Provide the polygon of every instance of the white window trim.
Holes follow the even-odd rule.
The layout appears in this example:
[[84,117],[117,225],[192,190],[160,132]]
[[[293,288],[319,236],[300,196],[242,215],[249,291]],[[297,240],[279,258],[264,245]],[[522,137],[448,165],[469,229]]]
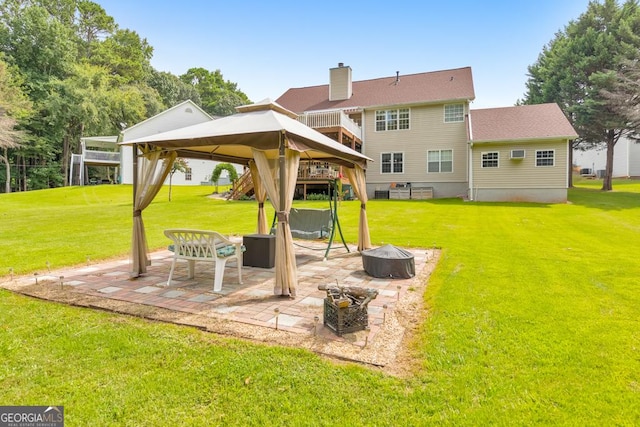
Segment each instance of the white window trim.
[[[374,115],[374,132],[385,132],[402,131],[406,131],[411,129],[411,108],[398,108],[396,109],[375,110]],[[397,119],[397,129],[388,129],[388,122],[386,117],[390,111],[395,111]],[[400,110],[407,110],[408,114],[408,127],[405,129],[400,127]],[[377,118],[379,112],[385,112],[385,129],[381,130],[376,129],[379,122]]]
[[[454,150],[452,149],[435,149],[433,150],[427,150],[427,162],[426,173],[428,174],[432,174],[439,173],[437,174],[449,173],[453,173],[454,171]],[[434,152],[436,151],[440,153],[439,158],[439,162],[440,170],[437,172],[430,172],[429,169],[429,152]],[[442,151],[450,151],[451,153],[451,171],[447,172],[443,172],[441,167],[442,163],[442,157],[441,155]]]
[[[498,151],[490,151],[488,152],[481,152],[480,163],[481,168],[484,169],[496,169],[500,167],[500,152]],[[484,166],[484,161],[483,156],[486,154],[492,154],[494,153],[498,155],[498,156],[496,160],[497,161],[497,165],[496,167],[490,166]]]
[[[383,175],[397,175],[404,174],[405,168],[405,153],[402,151],[396,151],[392,152],[381,152],[380,155],[380,174]],[[393,168],[394,164],[393,161],[393,155],[395,154],[402,154],[402,172],[394,172]],[[383,172],[382,167],[383,166],[382,157],[385,154],[390,154],[391,156],[391,171],[389,172]]]
[[[452,104],[445,104],[443,108],[443,123],[463,123],[464,121],[465,109],[464,103],[456,103]],[[453,120],[447,121],[446,117],[447,117],[446,111],[448,106],[449,107],[458,106],[458,105],[462,106],[462,112],[461,119],[459,120]]]
[[[555,167],[556,154],[556,150],[554,149],[541,149],[535,151],[535,167],[543,167],[541,168]],[[538,158],[538,153],[542,152],[545,151],[549,151],[553,153],[553,164],[551,165],[538,165],[538,160],[543,160]]]

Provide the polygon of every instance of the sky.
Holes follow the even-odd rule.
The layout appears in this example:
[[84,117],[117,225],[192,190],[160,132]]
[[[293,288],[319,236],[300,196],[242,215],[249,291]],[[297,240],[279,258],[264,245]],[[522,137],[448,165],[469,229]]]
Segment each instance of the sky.
[[476,99],[472,104],[473,109],[512,106],[525,95],[528,66],[535,63],[544,46],[552,40],[555,34],[586,11],[589,0],[467,0],[449,1],[417,0],[368,1],[346,0],[295,1],[205,0],[159,1],[155,0],[96,0],[121,28],[135,31],[153,47],[152,67],[181,76],[190,68],[201,67],[211,71],[220,70],[225,80],[231,81],[255,103],[269,97],[274,100],[290,88],[329,84],[329,69],[341,63],[351,67],[354,81],[409,74],[465,67],[472,69]]

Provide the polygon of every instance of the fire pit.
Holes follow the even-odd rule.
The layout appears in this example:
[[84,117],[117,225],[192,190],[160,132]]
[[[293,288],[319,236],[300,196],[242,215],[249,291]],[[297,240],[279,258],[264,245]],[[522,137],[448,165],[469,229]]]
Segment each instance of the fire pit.
[[318,289],[327,291],[327,296],[324,300],[324,325],[334,331],[338,336],[342,336],[343,334],[368,329],[368,313],[367,308],[368,304],[371,300],[377,298],[378,290],[369,288],[319,285]]
[[403,249],[388,244],[381,247],[362,251],[363,268],[368,275],[378,278],[389,278],[393,279],[400,278],[407,279],[415,276],[415,266],[413,254]]

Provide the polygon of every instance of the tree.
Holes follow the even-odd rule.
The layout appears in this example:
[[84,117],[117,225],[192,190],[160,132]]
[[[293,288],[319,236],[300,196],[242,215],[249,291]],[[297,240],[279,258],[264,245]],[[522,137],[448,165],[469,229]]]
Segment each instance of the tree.
[[543,50],[536,63],[530,66],[524,103],[533,104],[548,102],[557,102],[580,136],[573,146],[590,146],[605,143],[607,150],[607,161],[602,190],[612,190],[613,153],[615,145],[621,136],[629,132],[625,118],[615,110],[603,95],[603,91],[612,89],[611,72],[620,70],[624,61],[640,58],[640,11],[636,0],[628,0],[620,7],[615,0],[604,0],[604,2],[591,1],[586,12],[575,21],[571,21]]
[[[16,68],[23,78],[22,89],[33,105],[34,113],[27,118],[18,119],[20,127],[28,138],[10,154],[19,167],[16,182],[18,189],[35,188],[44,188],[40,186],[58,185],[62,180],[59,164],[60,142],[62,138],[61,129],[55,126],[46,111],[44,104],[51,92],[53,81],[65,79],[71,71],[76,57],[76,41],[72,30],[49,12],[47,8],[27,1],[24,6],[17,2],[13,2],[7,10],[15,14],[4,16],[0,33],[0,47],[5,54],[7,62]],[[66,1],[55,2],[42,0],[43,4],[50,5],[57,13],[65,9]]]
[[34,6],[23,9],[17,16],[9,18],[8,26],[10,31],[3,32],[0,45],[7,56],[8,62],[18,67],[25,76],[25,84],[32,87],[35,82],[45,81],[52,77],[65,78],[76,58],[75,41],[72,30],[56,19],[52,18],[44,8]]
[[212,172],[211,181],[216,185],[215,192],[217,195],[218,191],[218,182],[220,178],[222,171],[225,170],[228,172],[230,181],[235,182],[238,178],[236,169],[229,163],[219,163],[214,169],[213,174]]
[[135,31],[119,29],[112,35],[99,44],[93,52],[92,63],[106,67],[113,73],[121,78],[122,83],[143,82],[151,68],[150,61],[153,53],[153,49],[148,43],[146,39],[140,37]]
[[3,150],[0,159],[5,165],[5,193],[11,192],[11,174],[10,161],[8,153],[9,149],[19,147],[21,142],[25,136],[23,131],[15,129],[19,118],[23,118],[29,115],[31,111],[31,103],[22,91],[20,87],[20,80],[15,72],[5,62],[0,54],[0,148]]
[[[33,113],[29,115],[3,114],[1,129],[3,145],[0,149],[3,163],[16,165],[18,172],[13,179],[20,190],[44,188],[66,184],[71,154],[79,151],[80,138],[87,135],[111,134],[139,122],[187,99],[202,106],[201,93],[207,93],[207,112],[219,115],[233,114],[235,106],[249,102],[245,95],[237,89],[237,85],[224,80],[221,73],[199,69],[186,79],[154,70],[150,63],[154,49],[135,31],[120,28],[98,3],[90,0],[0,0],[0,53],[4,61],[21,77],[20,88],[30,101]],[[0,105],[6,101],[0,92]]]
[[202,101],[202,106],[205,111],[212,115],[221,116],[227,116],[235,113],[235,107],[241,105],[247,104],[250,102],[246,94],[237,89],[237,84],[224,80],[222,73],[218,70],[211,72],[203,68],[191,68],[184,74],[179,77],[182,81],[195,87]]
[[606,76],[612,80],[609,85],[610,89],[606,89],[602,90],[602,95],[607,99],[609,104],[614,111],[624,117],[627,123],[627,127],[630,132],[629,137],[639,142],[640,138],[640,60],[635,60],[624,63],[622,69],[616,73],[612,72]]
[[81,52],[85,58],[91,58],[93,50],[99,42],[100,37],[105,37],[112,34],[116,30],[117,26],[113,18],[106,14],[105,10],[99,4],[89,1],[80,0],[77,4],[77,22],[76,24],[79,38],[82,42]]
[[194,86],[186,83],[176,76],[168,72],[162,72],[152,69],[148,81],[149,86],[157,91],[163,103],[165,108],[169,108],[189,99],[198,105],[201,105],[200,95]]
[[168,200],[171,201],[172,187],[172,178],[175,173],[179,171],[183,173],[186,172],[189,166],[187,161],[182,158],[176,158],[173,163],[171,169],[169,173],[169,185]]

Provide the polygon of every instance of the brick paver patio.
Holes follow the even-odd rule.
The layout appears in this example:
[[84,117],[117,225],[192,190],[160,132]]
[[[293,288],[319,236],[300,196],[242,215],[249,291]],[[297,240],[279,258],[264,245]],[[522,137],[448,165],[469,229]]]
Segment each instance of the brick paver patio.
[[[416,277],[411,279],[382,279],[370,277],[363,269],[361,256],[353,247],[348,254],[344,248],[332,250],[327,260],[323,260],[324,246],[313,248],[296,246],[298,276],[297,296],[292,298],[273,295],[274,269],[242,267],[243,285],[238,284],[237,269],[234,261],[228,262],[221,292],[213,292],[213,263],[196,262],[194,279],[187,279],[186,262],[178,263],[171,287],[166,286],[173,253],[166,251],[153,252],[151,256],[152,262],[147,274],[135,279],[130,279],[128,259],[90,264],[82,267],[57,270],[36,275],[18,277],[2,282],[0,286],[20,292],[29,289],[33,290],[37,280],[38,286],[58,287],[67,293],[76,293],[100,298],[165,309],[193,316],[185,323],[197,326],[205,319],[224,321],[232,335],[285,343],[289,346],[293,342],[320,352],[354,360],[384,365],[397,349],[386,350],[382,360],[376,348],[398,346],[401,340],[391,334],[379,334],[400,309],[418,310],[427,277],[424,273],[426,265],[435,263],[434,250],[410,249],[415,261]],[[369,327],[366,331],[338,336],[323,324],[323,302],[327,292],[317,289],[320,284],[364,287],[378,289],[378,296],[368,304]],[[244,325],[254,327],[250,333],[243,334],[231,325]],[[224,328],[207,328],[224,334]],[[367,348],[377,354],[367,356]],[[287,338],[281,341],[278,336]]]

